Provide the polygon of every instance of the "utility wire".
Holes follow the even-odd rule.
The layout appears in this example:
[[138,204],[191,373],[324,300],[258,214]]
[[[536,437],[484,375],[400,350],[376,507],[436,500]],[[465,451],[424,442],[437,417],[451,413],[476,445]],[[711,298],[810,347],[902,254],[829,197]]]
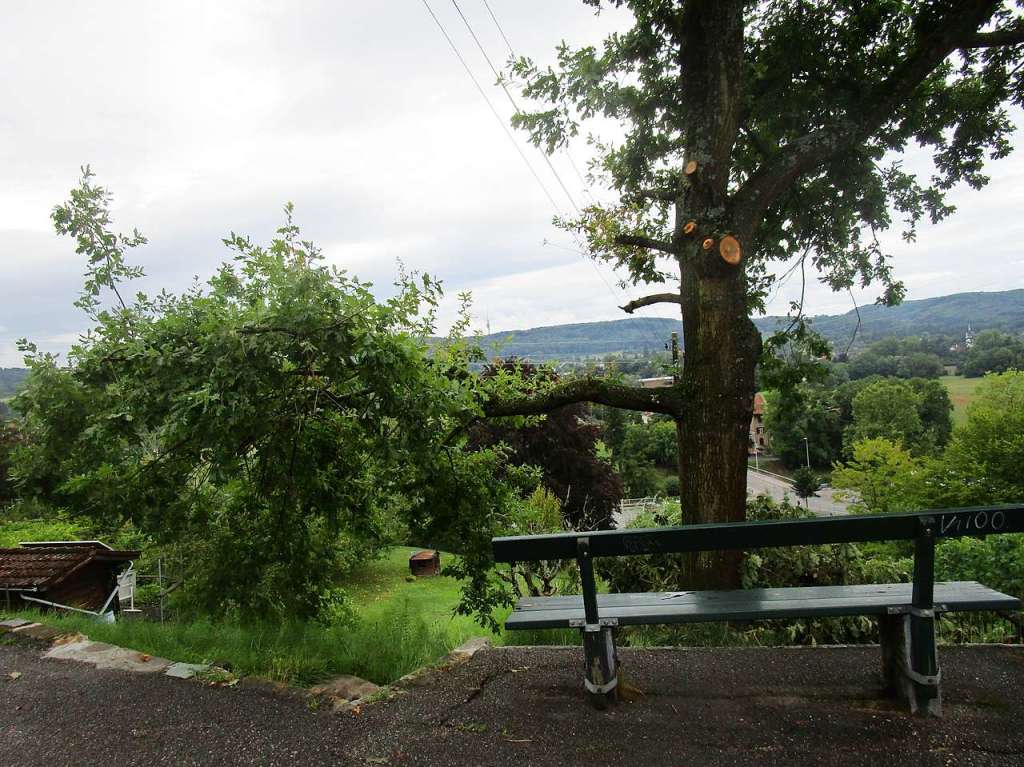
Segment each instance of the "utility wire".
[[[422,0],[424,6],[432,18],[465,71],[497,120],[534,178],[542,189],[558,215],[562,216],[562,211],[518,144],[465,60],[458,48],[440,20],[426,0]],[[455,0],[453,4],[514,108],[518,112],[518,107],[468,21]],[[574,250],[593,267],[616,303],[620,300],[595,262],[580,250]],[[547,154],[542,151],[542,155],[568,198],[578,213],[579,209],[561,178],[551,164]],[[510,51],[514,55],[512,47],[488,4],[487,9]],[[663,344],[662,340],[656,338],[649,327],[643,327],[656,344]],[[545,239],[543,244],[551,244],[569,251],[573,249],[551,243]],[[570,156],[570,161],[577,173],[583,179]],[[631,300],[629,293],[621,291]]]
[[484,5],[507,46],[509,50],[510,55],[514,57],[515,53],[513,48],[509,40],[505,34],[490,6],[487,0],[483,0]]
[[541,188],[560,217],[562,212],[554,198],[522,150],[502,118],[479,83],[459,50],[439,19],[426,0],[422,0],[423,4],[446,40],[479,93],[511,142],[533,177]]
[[[518,113],[522,111],[497,68],[456,0],[452,0],[453,5],[487,63],[515,112]],[[540,149],[542,157],[577,213],[581,212],[562,178],[551,162],[547,153]],[[574,250],[592,265],[616,303],[620,300],[595,262],[580,250]],[[484,0],[485,6],[495,25],[506,44],[511,55],[515,55],[512,45],[488,3]],[[566,147],[564,152],[587,194],[593,199],[589,192],[588,185]],[[622,294],[632,301],[630,294],[623,290]],[[549,243],[555,246],[572,251],[573,249]]]
[[[504,79],[494,64],[456,0],[452,0],[452,3],[477,46],[516,113],[521,112],[517,103],[505,83]],[[551,161],[548,153],[540,149],[541,156],[578,215],[580,210],[569,190]]]
[[[596,199],[590,191],[590,184],[581,173],[570,152],[568,146],[564,146],[563,151],[571,166],[582,186],[584,193],[592,202],[596,204]],[[515,52],[501,25],[492,10],[487,0],[482,0],[495,26],[509,49],[510,56],[515,57]]]

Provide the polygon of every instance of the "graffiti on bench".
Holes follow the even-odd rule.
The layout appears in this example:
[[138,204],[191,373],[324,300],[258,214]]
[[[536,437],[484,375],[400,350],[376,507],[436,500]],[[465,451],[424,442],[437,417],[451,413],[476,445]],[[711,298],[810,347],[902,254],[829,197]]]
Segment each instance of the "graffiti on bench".
[[940,537],[947,536],[995,533],[1001,532],[1006,527],[1006,516],[1004,512],[979,510],[980,511],[964,511],[942,514],[938,514],[938,533]]

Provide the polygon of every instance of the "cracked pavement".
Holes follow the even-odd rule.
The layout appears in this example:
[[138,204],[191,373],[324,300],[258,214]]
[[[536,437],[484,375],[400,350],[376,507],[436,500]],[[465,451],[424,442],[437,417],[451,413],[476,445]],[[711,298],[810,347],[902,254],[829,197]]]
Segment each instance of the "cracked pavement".
[[581,652],[578,648],[495,648],[481,651],[466,662],[420,675],[392,700],[362,707],[357,715],[311,710],[307,696],[254,681],[223,689],[155,674],[139,674],[44,658],[40,647],[0,644],[0,765],[276,765],[741,765],[1024,765],[1024,741],[1019,727],[1024,711],[1024,647],[991,646],[941,648],[946,714],[940,721],[911,718],[879,696],[878,647],[621,650],[624,670],[630,685],[643,692],[603,713],[588,708],[580,688]]

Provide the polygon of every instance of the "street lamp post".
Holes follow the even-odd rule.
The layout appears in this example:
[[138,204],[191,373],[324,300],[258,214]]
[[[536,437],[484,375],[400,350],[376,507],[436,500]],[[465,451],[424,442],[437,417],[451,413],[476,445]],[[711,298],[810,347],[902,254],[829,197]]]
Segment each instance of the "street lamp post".
[[808,437],[805,436],[803,439],[805,443],[805,451],[807,468],[810,469],[809,448]]

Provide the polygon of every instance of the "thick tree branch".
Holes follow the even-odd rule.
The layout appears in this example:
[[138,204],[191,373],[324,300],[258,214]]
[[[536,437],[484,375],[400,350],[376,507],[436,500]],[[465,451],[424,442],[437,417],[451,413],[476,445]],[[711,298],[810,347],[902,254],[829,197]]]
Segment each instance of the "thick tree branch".
[[655,412],[679,417],[682,410],[682,397],[679,389],[672,387],[649,389],[624,385],[599,376],[587,376],[563,381],[539,392],[508,397],[493,398],[484,404],[484,413],[488,417],[539,415],[566,405],[587,402],[642,412]]
[[[748,236],[765,210],[775,202],[801,177],[830,160],[843,155],[870,136],[900,111],[899,107],[945,59],[964,44],[964,30],[976,30],[990,18],[998,3],[994,0],[970,0],[951,6],[948,12],[917,24],[922,31],[906,56],[892,71],[889,77],[876,87],[866,91],[860,105],[850,110],[849,116],[830,126],[812,131],[787,145],[753,174],[735,194],[733,204],[738,231]],[[983,36],[972,34],[971,39]]]
[[674,202],[679,196],[678,192],[673,191],[669,189],[657,189],[653,188],[649,189],[638,189],[635,194],[640,198],[656,200],[667,202]]
[[972,36],[966,41],[960,45],[960,48],[985,48],[1019,44],[1024,43],[1024,25],[1018,23],[1012,27],[985,33],[979,33]]
[[615,237],[615,244],[621,246],[637,247],[652,250],[656,250],[675,255],[676,250],[671,243],[653,238],[639,235],[619,235]]
[[660,293],[650,295],[631,301],[620,307],[626,314],[632,314],[636,309],[660,303],[673,303],[682,305],[682,297],[677,293]]

